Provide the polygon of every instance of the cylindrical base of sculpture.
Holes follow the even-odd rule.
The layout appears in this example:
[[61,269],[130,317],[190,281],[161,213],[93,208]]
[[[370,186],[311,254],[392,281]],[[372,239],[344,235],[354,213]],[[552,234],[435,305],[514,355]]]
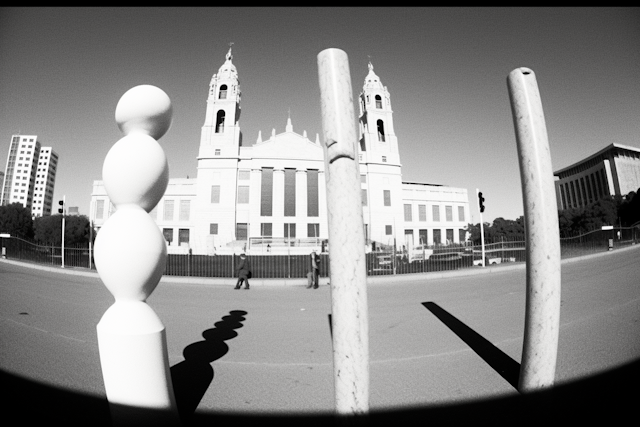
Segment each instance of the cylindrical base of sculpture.
[[158,316],[145,302],[135,301],[117,302],[108,309],[97,326],[97,333],[101,364],[107,398],[109,402],[113,424],[117,426],[126,425],[176,425],[180,424],[172,386],[167,351],[165,328]]

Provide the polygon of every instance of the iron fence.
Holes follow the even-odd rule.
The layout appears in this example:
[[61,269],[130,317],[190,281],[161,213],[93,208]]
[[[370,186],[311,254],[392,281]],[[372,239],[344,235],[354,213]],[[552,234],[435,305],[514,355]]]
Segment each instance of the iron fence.
[[[480,245],[424,245],[400,251],[389,249],[375,251],[366,254],[367,274],[371,276],[446,271],[473,267],[482,264],[482,249]],[[565,236],[560,239],[562,259],[593,253],[612,250],[640,242],[640,226],[635,227],[617,227],[611,230],[597,230],[575,236]],[[229,254],[207,255],[169,254],[164,274],[170,276],[181,276],[227,278],[236,277],[236,269],[240,255]],[[310,259],[308,254],[249,254],[253,278],[304,278],[310,270]],[[47,265],[62,266],[62,252],[60,247],[38,244],[14,237],[2,237],[0,241],[3,258],[13,259]],[[525,241],[505,241],[486,243],[484,248],[485,266],[525,261],[526,247]],[[69,267],[95,269],[91,251],[87,246],[84,247],[64,247],[64,266]],[[322,252],[320,256],[320,277],[328,277],[329,273],[328,253]]]

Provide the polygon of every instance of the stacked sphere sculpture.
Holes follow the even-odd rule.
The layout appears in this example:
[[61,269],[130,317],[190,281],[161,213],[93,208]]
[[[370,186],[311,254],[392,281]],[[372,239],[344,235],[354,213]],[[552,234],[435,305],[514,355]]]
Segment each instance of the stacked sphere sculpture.
[[115,424],[134,424],[138,423],[158,425],[177,424],[178,420],[168,361],[165,328],[158,316],[145,302],[157,286],[165,268],[167,251],[164,237],[149,213],[161,199],[168,185],[169,176],[167,159],[157,140],[169,130],[172,118],[172,104],[166,93],[155,86],[141,85],[131,89],[122,96],[116,107],[115,118],[118,126],[125,136],[115,143],[106,156],[103,166],[103,182],[111,201],[117,209],[100,230],[95,241],[95,264],[102,281],[115,298],[115,302],[104,314],[97,326],[99,350],[107,398]]

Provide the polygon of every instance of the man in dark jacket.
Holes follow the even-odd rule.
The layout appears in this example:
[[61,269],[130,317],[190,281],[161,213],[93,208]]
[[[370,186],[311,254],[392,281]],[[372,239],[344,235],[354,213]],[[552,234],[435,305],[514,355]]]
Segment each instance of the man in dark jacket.
[[240,259],[238,267],[238,280],[236,285],[234,289],[240,289],[244,280],[245,283],[245,289],[250,289],[248,280],[251,276],[251,273],[249,261],[244,252],[240,254]]

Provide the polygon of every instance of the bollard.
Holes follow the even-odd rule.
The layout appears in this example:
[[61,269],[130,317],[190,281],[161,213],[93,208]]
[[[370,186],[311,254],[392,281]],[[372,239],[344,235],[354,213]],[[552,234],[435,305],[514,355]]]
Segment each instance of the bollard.
[[338,49],[325,49],[317,55],[321,102],[322,124],[323,128],[329,240],[329,263],[332,309],[332,325],[334,380],[336,411],[339,416],[358,415],[367,415],[369,410],[369,350],[365,247],[357,147],[357,138],[350,76],[347,53]]
[[552,386],[554,382],[558,345],[561,289],[561,275],[559,229],[552,166],[546,127],[537,81],[532,70],[523,67],[513,70],[508,76],[507,81],[516,136],[523,197],[526,237],[526,302],[523,350],[518,389],[522,393]]
[[108,152],[103,165],[103,181],[108,194],[117,210],[105,223],[96,238],[94,248],[95,265],[102,281],[115,298],[115,303],[107,309],[97,326],[98,345],[107,399],[114,425],[179,425],[179,419],[170,374],[164,325],[150,306],[145,302],[158,284],[166,264],[166,248],[165,239],[149,213],[162,197],[168,185],[168,165],[164,152],[156,140],[166,133],[171,124],[172,106],[167,94],[155,86],[143,85],[132,88],[122,96],[116,108],[116,122],[125,135]]

